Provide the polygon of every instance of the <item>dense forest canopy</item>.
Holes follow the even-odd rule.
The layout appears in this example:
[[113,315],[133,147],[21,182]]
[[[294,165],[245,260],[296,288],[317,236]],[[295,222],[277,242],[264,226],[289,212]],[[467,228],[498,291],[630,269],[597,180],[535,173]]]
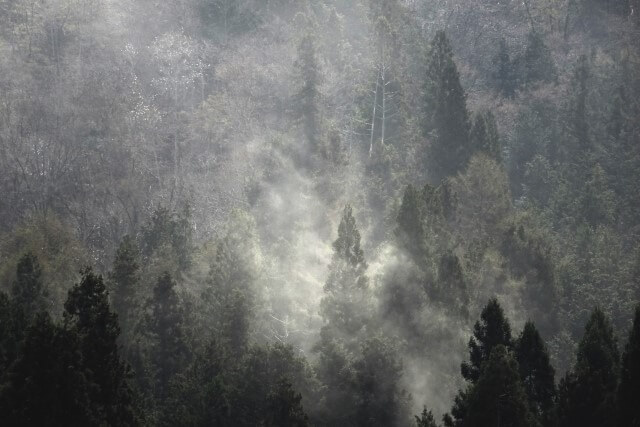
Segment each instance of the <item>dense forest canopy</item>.
[[169,0],[0,0],[0,421],[7,426],[157,425],[162,426],[640,426],[640,113],[640,0]]

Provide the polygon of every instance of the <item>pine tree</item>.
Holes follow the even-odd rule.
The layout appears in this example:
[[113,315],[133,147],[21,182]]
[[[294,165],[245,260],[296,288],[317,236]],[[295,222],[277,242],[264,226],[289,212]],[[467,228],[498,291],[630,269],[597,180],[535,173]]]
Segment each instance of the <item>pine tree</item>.
[[619,427],[636,427],[640,426],[640,408],[638,405],[638,396],[640,396],[640,305],[635,309],[635,315],[632,328],[623,354],[618,393]]
[[117,315],[110,310],[107,291],[101,276],[96,275],[88,268],[83,273],[82,281],[69,291],[63,314],[65,329],[78,335],[82,354],[82,365],[83,373],[91,383],[91,402],[99,407],[99,411],[107,422],[113,425],[134,425],[137,417],[132,393],[128,383],[130,375],[128,366],[122,362],[119,355],[117,341],[120,331],[117,320]]
[[70,426],[93,425],[132,425],[124,423],[110,423],[106,418],[101,404],[91,401],[95,384],[90,384],[83,366],[80,338],[77,333],[62,328],[54,324],[47,313],[39,313],[26,331],[23,348],[7,374],[7,381],[0,389],[0,417],[4,426],[50,426],[63,425]]
[[354,393],[353,363],[359,351],[363,333],[366,329],[369,313],[369,285],[366,273],[367,265],[360,244],[360,236],[351,208],[348,204],[344,210],[338,230],[338,238],[333,242],[334,253],[329,269],[329,275],[324,287],[324,295],[320,304],[320,313],[325,323],[320,332],[320,339],[314,350],[319,353],[318,378],[326,386],[323,398],[323,416],[329,425],[338,424],[345,419],[354,419],[357,397]]
[[354,393],[357,399],[356,420],[355,425],[362,426],[377,426],[381,427],[395,425],[403,425],[401,421],[406,412],[408,394],[402,387],[402,364],[394,346],[390,341],[378,338],[370,338],[362,346],[361,355],[354,364]]
[[556,388],[554,378],[555,372],[550,363],[547,349],[535,326],[532,322],[527,322],[522,332],[515,343],[515,355],[519,365],[520,376],[528,399],[531,412],[541,425],[550,427],[556,425],[555,406]]
[[[584,153],[591,149],[590,140],[589,118],[587,112],[587,103],[589,94],[588,85],[590,74],[588,59],[584,54],[579,59],[575,69],[572,84],[573,99],[572,101],[569,133],[577,145],[575,154]],[[582,158],[572,159],[573,162],[582,160]]]
[[27,253],[21,257],[17,265],[16,272],[16,279],[11,290],[13,302],[18,312],[15,314],[19,317],[15,320],[20,324],[16,326],[25,329],[36,314],[47,309],[47,294],[44,288],[41,277],[42,273],[38,260],[33,254]]
[[397,218],[396,237],[400,246],[406,249],[413,257],[418,265],[422,262],[425,255],[425,231],[422,217],[423,215],[423,201],[419,193],[413,185],[408,185],[405,190]]
[[533,30],[529,33],[523,60],[525,81],[529,84],[540,82],[550,82],[556,79],[556,68],[549,49],[546,45],[542,36],[539,32]]
[[514,98],[518,84],[517,79],[517,71],[515,66],[509,55],[509,49],[505,40],[501,39],[499,44],[498,51],[495,56],[493,62],[495,65],[494,76],[495,86],[502,96],[509,98]]
[[448,310],[464,318],[468,316],[469,297],[468,293],[467,286],[461,264],[457,256],[452,251],[448,251],[441,256],[438,271],[438,281],[437,298],[444,306]]
[[600,309],[596,308],[587,323],[584,335],[579,344],[576,363],[574,369],[563,378],[559,386],[559,413],[560,425],[568,427],[576,426],[587,427],[604,427],[616,425],[616,393],[619,371],[619,355],[616,341],[610,321]]
[[518,363],[504,345],[500,344],[493,348],[476,385],[472,387],[471,391],[468,397],[468,408],[464,420],[464,427],[517,427],[533,427],[537,425],[530,413],[526,395],[518,371]]
[[470,149],[469,133],[470,127],[465,94],[460,82],[459,74],[453,59],[453,54],[448,39],[443,31],[438,31],[432,41],[427,64],[427,73],[424,86],[425,99],[423,113],[424,113],[423,128],[424,135],[431,139],[429,158],[430,175],[437,181],[449,176],[454,175],[465,167],[471,154]]
[[475,383],[480,376],[483,363],[488,360],[490,354],[494,347],[502,345],[508,348],[512,346],[511,328],[498,301],[495,298],[490,300],[481,313],[481,320],[474,325],[474,333],[468,344],[470,352],[470,361],[462,363],[461,371],[464,378],[468,381]]
[[272,391],[268,397],[266,420],[264,424],[267,427],[305,427],[309,425],[308,418],[304,411],[301,401],[303,397],[294,390],[292,385],[285,377],[277,382]]
[[153,290],[153,296],[148,303],[150,316],[147,320],[148,330],[151,334],[153,342],[151,347],[152,361],[155,377],[155,394],[160,400],[166,397],[170,380],[186,365],[188,353],[184,338],[183,327],[183,316],[179,298],[175,290],[176,285],[169,273],[165,273],[158,280]]
[[133,311],[135,307],[135,300],[140,284],[140,279],[139,252],[134,239],[129,236],[125,236],[118,248],[116,254],[112,269],[108,276],[108,283],[112,289],[111,294],[111,299],[114,310],[118,315],[119,323],[123,331],[124,336],[128,334],[133,326]]
[[415,416],[416,427],[438,427],[434,417],[431,410],[427,410],[425,406],[420,416],[421,417]]

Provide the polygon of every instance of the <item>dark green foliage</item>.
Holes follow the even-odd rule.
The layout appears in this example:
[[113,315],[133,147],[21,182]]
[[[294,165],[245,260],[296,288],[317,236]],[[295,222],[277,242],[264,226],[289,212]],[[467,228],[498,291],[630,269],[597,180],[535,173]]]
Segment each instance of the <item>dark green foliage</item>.
[[437,427],[437,424],[433,415],[431,411],[424,407],[424,408],[420,416],[421,417],[415,416],[416,426],[419,427]]
[[638,396],[640,396],[640,305],[635,309],[635,315],[632,328],[622,356],[621,370],[620,375],[620,382],[618,390],[618,399],[619,421],[618,425],[622,427],[635,427],[640,426],[640,407],[638,404]]
[[616,410],[616,394],[619,371],[619,356],[616,340],[610,322],[600,308],[595,308],[585,328],[584,335],[579,343],[575,368],[563,378],[559,386],[559,419],[562,426],[600,427],[615,426],[617,421]]
[[395,232],[399,245],[408,251],[413,257],[417,263],[421,262],[425,254],[425,232],[423,222],[423,208],[424,202],[419,193],[413,185],[408,185],[405,190],[399,212],[397,218],[397,227]]
[[482,371],[482,364],[487,361],[494,347],[502,345],[508,348],[512,346],[511,328],[498,301],[495,298],[490,300],[481,313],[481,319],[474,326],[474,333],[468,344],[470,357],[470,361],[462,363],[461,371],[464,378],[472,383],[477,382]]
[[459,258],[453,252],[449,251],[441,255],[438,271],[438,281],[436,293],[438,301],[448,310],[465,318],[468,316],[469,297],[467,285]]
[[82,280],[69,291],[63,315],[65,328],[70,332],[78,335],[79,347],[82,354],[81,371],[91,385],[89,399],[102,419],[113,425],[131,425],[137,421],[132,393],[128,383],[129,373],[128,366],[120,359],[117,342],[120,331],[117,321],[117,315],[111,312],[108,300],[108,294],[102,278],[88,269],[83,272]]
[[85,370],[79,335],[53,324],[47,313],[40,313],[36,318],[33,324],[27,329],[23,347],[15,363],[7,374],[7,381],[0,390],[0,416],[5,426],[71,426],[94,425],[133,425],[133,419],[129,417],[112,418],[101,402],[94,400],[96,388],[100,389],[100,385],[91,383],[91,371]]
[[573,158],[566,160],[571,162],[583,161],[589,150],[591,150],[589,120],[587,108],[587,104],[589,93],[589,85],[590,69],[587,57],[583,54],[579,59],[574,71],[573,81],[571,86],[572,98],[570,109],[570,116],[568,120],[569,130],[569,134],[573,139],[575,146],[573,154]]
[[463,426],[468,427],[514,427],[518,426],[525,427],[537,425],[530,412],[526,394],[518,372],[518,364],[513,356],[504,345],[500,344],[493,348],[484,368],[475,386],[473,386],[468,397],[468,405]]
[[154,211],[148,223],[142,227],[141,234],[141,246],[143,254],[147,257],[151,257],[154,253],[162,248],[168,248],[172,251],[172,255],[176,260],[180,271],[185,271],[191,265],[192,251],[192,228],[190,223],[191,217],[190,205],[186,205],[179,213],[172,212],[167,207],[160,206]]
[[291,347],[281,345],[267,346],[263,348],[254,347],[241,354],[230,351],[228,347],[214,340],[195,359],[188,370],[175,378],[160,421],[160,425],[212,426],[307,426],[307,417],[303,409],[301,396],[292,385],[303,388],[308,395],[312,388],[305,361],[295,355]]
[[518,84],[517,67],[511,59],[509,52],[509,48],[505,40],[501,38],[498,49],[493,61],[494,67],[493,81],[494,79],[494,86],[501,95],[507,98],[514,98]]
[[528,36],[527,44],[523,59],[523,70],[525,82],[528,84],[539,82],[551,82],[555,80],[557,74],[554,62],[549,49],[545,43],[542,34],[532,29]]
[[139,253],[137,246],[133,238],[125,235],[117,250],[111,271],[108,276],[108,283],[111,289],[111,300],[114,310],[118,315],[119,324],[126,336],[133,326],[133,313],[136,303],[136,296],[140,289],[140,276]]
[[155,386],[154,395],[160,399],[165,399],[170,381],[176,374],[182,370],[187,361],[188,352],[185,341],[183,329],[183,315],[180,301],[175,289],[176,285],[169,273],[165,273],[158,280],[153,290],[153,295],[148,304],[147,330],[152,341],[151,348],[151,360],[154,372]]
[[14,311],[12,302],[4,292],[0,292],[0,383],[1,383],[5,374],[7,369],[16,357],[17,347],[17,340],[16,340],[13,316]]
[[338,238],[333,242],[334,254],[334,258],[343,260],[353,267],[366,269],[367,265],[365,260],[363,251],[360,247],[360,234],[357,228],[356,223],[351,206],[347,205],[344,209],[342,218],[338,230]]
[[11,291],[13,301],[18,312],[16,314],[19,318],[17,321],[21,323],[18,327],[24,329],[27,327],[31,319],[38,313],[47,309],[47,294],[42,282],[42,272],[37,258],[32,253],[26,253],[19,261],[16,270],[16,280],[13,285]]
[[274,427],[304,427],[308,426],[308,418],[303,409],[301,402],[302,398],[300,394],[296,393],[291,384],[285,379],[278,381],[269,395],[265,419],[265,426]]
[[541,425],[550,427],[556,425],[555,408],[556,389],[554,379],[555,372],[550,363],[548,352],[544,343],[533,323],[527,321],[522,332],[515,343],[515,357],[518,362],[520,375],[528,400],[531,413]]
[[460,82],[459,74],[453,59],[453,52],[444,31],[438,31],[433,39],[428,56],[427,69],[424,87],[425,97],[423,111],[423,134],[430,139],[431,144],[428,157],[429,173],[435,181],[454,175],[465,167],[471,154],[469,143],[469,132],[470,128],[469,117],[466,105],[466,96]]
[[356,360],[353,366],[354,372],[354,392],[357,407],[355,416],[356,420],[355,425],[362,426],[379,426],[379,427],[404,424],[402,418],[405,413],[408,395],[401,385],[402,364],[393,343],[379,338],[373,338],[368,340],[363,344],[360,357]]

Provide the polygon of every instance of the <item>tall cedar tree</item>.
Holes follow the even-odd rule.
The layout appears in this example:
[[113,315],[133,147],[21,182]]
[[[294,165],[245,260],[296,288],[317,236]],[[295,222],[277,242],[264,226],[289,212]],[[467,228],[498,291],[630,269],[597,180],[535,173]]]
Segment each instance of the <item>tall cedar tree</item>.
[[185,343],[182,323],[183,317],[179,299],[175,289],[176,284],[169,273],[164,273],[159,279],[153,290],[153,295],[149,303],[149,312],[150,316],[148,320],[149,330],[152,335],[154,343],[152,347],[152,361],[155,372],[156,397],[162,399],[166,397],[170,381],[186,364],[187,354],[187,348]]
[[319,149],[319,114],[320,92],[320,73],[314,37],[310,34],[306,34],[302,39],[298,47],[298,57],[294,65],[297,72],[298,84],[299,87],[295,99],[297,113],[302,121],[304,132],[311,149],[318,153]]
[[499,137],[495,117],[492,112],[488,111],[484,113],[476,113],[470,135],[473,152],[483,152],[499,163],[501,163],[502,159]]
[[338,230],[338,237],[333,244],[334,252],[327,280],[324,287],[324,295],[320,304],[320,311],[325,323],[321,329],[319,341],[314,348],[319,353],[318,376],[325,386],[323,401],[323,417],[328,425],[341,425],[347,420],[354,420],[356,415],[357,397],[354,391],[353,362],[360,347],[362,332],[367,324],[368,314],[368,297],[369,287],[366,273],[367,265],[360,244],[360,236],[351,207],[346,205]]
[[602,427],[615,426],[617,421],[616,402],[616,394],[619,371],[619,354],[616,341],[610,321],[600,309],[596,308],[587,323],[584,335],[578,346],[576,365],[561,381],[559,387],[559,413],[560,425],[567,427]]
[[635,315],[633,325],[622,358],[622,364],[618,394],[619,426],[624,427],[636,427],[640,426],[640,407],[638,404],[638,398],[640,395],[640,305],[635,309]]
[[135,305],[135,297],[140,284],[139,252],[134,239],[129,236],[125,236],[118,248],[115,257],[112,269],[108,276],[108,283],[111,288],[111,299],[114,310],[118,315],[119,323],[125,335],[133,328],[132,321],[133,312]]
[[456,65],[453,60],[453,54],[449,41],[443,31],[438,31],[431,44],[427,62],[424,89],[425,96],[423,114],[424,112],[423,129],[425,137],[429,138],[431,144],[428,156],[428,164],[432,178],[436,181],[455,174],[464,168],[471,155],[469,138],[470,124],[466,103],[466,96],[460,82],[459,74]]
[[532,30],[529,34],[523,60],[524,70],[524,77],[527,84],[531,84],[537,82],[552,82],[556,77],[556,68],[549,49],[546,45],[542,36],[539,32]]
[[447,251],[441,256],[438,271],[438,285],[436,293],[438,300],[444,305],[445,309],[449,310],[455,314],[464,318],[468,317],[469,296],[463,270],[458,256],[451,251]]
[[267,399],[268,403],[265,418],[265,427],[307,427],[309,423],[308,417],[305,413],[301,404],[302,396],[294,390],[290,382],[285,377],[277,382]]
[[477,382],[471,389],[468,399],[467,412],[464,419],[464,427],[533,427],[537,425],[529,409],[527,397],[518,372],[518,364],[509,350],[504,345],[500,344],[492,349],[491,353]]
[[515,343],[515,355],[519,365],[519,371],[529,403],[531,413],[541,425],[550,427],[556,425],[555,407],[556,389],[554,378],[555,372],[551,365],[547,349],[533,322],[527,322]]
[[493,298],[488,303],[483,310],[481,314],[481,319],[474,326],[474,333],[468,344],[470,356],[470,362],[463,362],[461,369],[462,376],[468,381],[475,383],[479,379],[483,363],[488,360],[490,354],[494,347],[501,345],[511,349],[512,343],[511,328],[497,299]]
[[397,225],[395,233],[399,245],[408,251],[418,265],[422,264],[425,254],[425,233],[423,221],[423,205],[424,203],[420,194],[413,185],[408,185],[405,190],[400,208],[397,217]]
[[75,332],[55,325],[47,313],[40,313],[26,331],[23,345],[17,358],[7,375],[8,381],[0,387],[0,417],[4,426],[57,426],[110,425],[131,425],[126,418],[109,418],[101,402],[92,401],[99,385],[89,383],[88,371],[83,371],[83,356],[81,350],[80,336]]
[[69,291],[63,315],[65,327],[70,331],[78,335],[82,354],[82,363],[83,373],[91,383],[90,398],[92,405],[98,406],[98,411],[109,425],[132,425],[136,423],[136,414],[133,396],[127,380],[130,375],[128,366],[120,359],[117,342],[120,331],[117,320],[117,315],[111,311],[108,300],[108,294],[102,276],[96,275],[88,268],[83,274],[82,280]]
[[46,293],[41,278],[42,271],[37,258],[32,253],[28,253],[21,257],[17,265],[16,272],[16,279],[12,287],[11,292],[13,301],[16,311],[15,316],[16,326],[17,330],[25,330],[36,314],[47,309]]
[[517,75],[517,69],[510,57],[509,48],[505,40],[501,38],[498,49],[493,61],[495,68],[493,77],[495,87],[501,95],[507,98],[514,98],[518,86]]
[[425,407],[419,417],[415,415],[416,427],[438,427],[432,412]]

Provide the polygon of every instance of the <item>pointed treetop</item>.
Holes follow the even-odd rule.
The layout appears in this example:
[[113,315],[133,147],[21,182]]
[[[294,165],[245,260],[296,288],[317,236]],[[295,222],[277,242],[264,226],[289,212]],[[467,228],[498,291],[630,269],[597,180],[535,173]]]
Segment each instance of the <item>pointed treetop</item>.
[[352,209],[350,205],[346,205],[344,209],[342,218],[338,230],[338,238],[333,242],[334,253],[334,257],[344,260],[354,267],[362,266],[366,268],[366,262],[364,258],[364,253],[360,246],[361,237],[356,225],[356,221],[352,213]]

